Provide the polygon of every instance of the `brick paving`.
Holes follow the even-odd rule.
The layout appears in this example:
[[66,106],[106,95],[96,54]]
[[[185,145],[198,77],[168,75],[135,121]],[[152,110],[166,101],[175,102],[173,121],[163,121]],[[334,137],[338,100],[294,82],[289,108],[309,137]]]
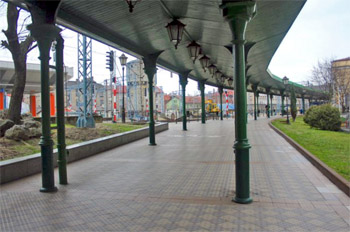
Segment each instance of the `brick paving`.
[[234,126],[232,120],[209,121],[204,125],[197,122],[189,122],[187,133],[181,130],[181,124],[171,124],[169,130],[156,135],[157,146],[148,146],[148,139],[143,139],[68,165],[69,185],[65,186],[58,185],[59,191],[55,193],[40,193],[41,179],[40,174],[1,186],[0,201],[1,210],[0,231],[350,231],[350,199],[336,187],[281,137],[268,127],[266,118],[256,121],[248,121],[248,136],[252,145],[251,154],[251,189],[254,202],[248,205],[235,204],[231,201],[234,191],[234,159],[232,147],[234,139]]

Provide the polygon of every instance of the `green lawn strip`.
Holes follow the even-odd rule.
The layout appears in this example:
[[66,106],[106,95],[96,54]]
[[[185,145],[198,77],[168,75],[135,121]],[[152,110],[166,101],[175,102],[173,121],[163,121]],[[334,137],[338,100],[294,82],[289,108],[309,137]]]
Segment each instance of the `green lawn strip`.
[[295,122],[291,122],[291,125],[286,124],[284,119],[279,119],[272,122],[273,125],[282,131],[307,150],[317,157],[323,162],[342,176],[349,181],[350,179],[350,134],[343,132],[326,131],[312,128],[309,127],[309,125],[305,124],[302,117],[298,117]]
[[105,123],[100,125],[103,130],[100,132],[106,136],[111,135],[117,133],[121,133],[137,129],[146,127],[147,125],[148,124],[142,125],[141,125],[123,124],[115,123]]

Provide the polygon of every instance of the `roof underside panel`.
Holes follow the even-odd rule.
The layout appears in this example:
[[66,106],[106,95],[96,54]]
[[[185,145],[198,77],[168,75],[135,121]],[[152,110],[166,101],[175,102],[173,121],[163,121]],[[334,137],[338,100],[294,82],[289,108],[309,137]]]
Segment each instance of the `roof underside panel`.
[[[196,80],[202,80],[206,79],[208,84],[218,85],[214,78],[210,76],[208,72],[204,72],[198,60],[193,64],[186,48],[190,41],[194,40],[201,45],[203,53],[210,57],[212,63],[216,65],[225,76],[234,77],[232,53],[224,46],[232,46],[232,34],[228,24],[223,17],[220,7],[221,0],[183,0],[179,1],[169,0],[144,0],[137,3],[133,13],[129,13],[128,6],[124,0],[113,1],[109,0],[87,0],[83,1],[71,0],[63,0],[58,15],[58,22],[79,32],[136,56],[140,57],[162,51],[157,64],[176,72],[191,70],[190,77]],[[264,88],[281,89],[281,83],[269,75],[267,68],[273,55],[303,6],[306,0],[257,0],[257,15],[248,25],[246,35],[247,41],[256,43],[249,52],[247,60],[251,67],[247,73],[252,84],[258,84]],[[165,26],[176,17],[186,25],[183,39],[176,50],[169,39]]]

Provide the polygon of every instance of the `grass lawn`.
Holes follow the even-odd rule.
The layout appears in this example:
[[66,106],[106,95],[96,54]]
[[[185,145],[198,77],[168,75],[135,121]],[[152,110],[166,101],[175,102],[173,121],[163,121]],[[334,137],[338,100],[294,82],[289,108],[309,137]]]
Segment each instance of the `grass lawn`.
[[343,132],[326,131],[312,128],[304,122],[302,117],[297,117],[296,121],[294,122],[291,121],[291,125],[286,124],[284,119],[279,119],[272,122],[273,125],[282,131],[307,150],[317,157],[323,162],[342,176],[350,182],[350,134]]
[[[119,123],[115,124],[111,123],[98,123],[95,128],[77,128],[71,125],[66,125],[66,146],[70,145],[114,134],[121,133],[145,127],[149,124],[140,125],[124,124]],[[28,155],[39,153],[41,149],[39,145],[40,138],[33,138],[29,140],[25,141],[15,141],[4,138],[0,138],[0,160],[5,160]],[[52,129],[51,132],[54,143],[54,148],[56,148],[57,134],[57,129]],[[51,128],[57,125],[51,124]]]

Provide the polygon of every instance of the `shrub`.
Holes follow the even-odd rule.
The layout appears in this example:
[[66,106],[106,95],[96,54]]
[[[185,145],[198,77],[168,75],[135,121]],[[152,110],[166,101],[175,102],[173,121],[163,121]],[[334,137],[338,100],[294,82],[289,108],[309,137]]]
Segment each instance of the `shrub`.
[[311,106],[306,112],[303,119],[305,123],[309,124],[312,122],[310,122],[313,117],[314,119],[314,115],[313,115],[318,108],[316,107],[318,106]]
[[306,113],[304,118],[304,122],[308,124],[312,127],[317,128],[323,130],[337,131],[340,130],[341,123],[339,110],[337,108],[333,107],[329,104],[324,104],[326,105],[314,106],[310,107],[309,109]]

